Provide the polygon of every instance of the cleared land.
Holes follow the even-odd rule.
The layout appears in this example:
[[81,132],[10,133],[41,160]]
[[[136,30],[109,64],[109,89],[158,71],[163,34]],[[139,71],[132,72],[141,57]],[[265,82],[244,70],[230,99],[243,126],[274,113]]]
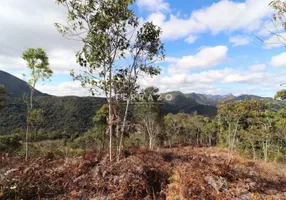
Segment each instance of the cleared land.
[[234,155],[230,163],[227,160],[227,153],[223,150],[218,148],[196,147],[177,147],[179,148],[161,149],[156,151],[142,150],[125,150],[124,155],[120,162],[110,164],[107,156],[103,154],[88,153],[84,156],[67,159],[58,152],[50,152],[46,156],[25,162],[17,159],[5,159],[0,166],[0,199],[57,199],[61,200],[70,199],[91,199],[95,200],[122,199],[132,200],[137,199],[167,199],[171,200],[196,199],[286,199],[286,170],[285,166],[246,160]]

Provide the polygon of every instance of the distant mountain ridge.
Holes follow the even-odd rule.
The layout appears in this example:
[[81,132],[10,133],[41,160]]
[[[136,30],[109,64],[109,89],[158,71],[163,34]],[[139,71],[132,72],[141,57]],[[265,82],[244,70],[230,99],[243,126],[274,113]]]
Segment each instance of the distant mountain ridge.
[[[0,70],[0,84],[3,85],[4,85],[5,89],[9,92],[9,96],[12,97],[22,97],[24,93],[30,93],[30,89],[28,84],[24,81],[6,72]],[[37,90],[35,90],[34,96],[50,96],[50,95],[43,93]]]
[[[43,96],[35,103],[35,107],[43,109],[45,113],[45,121],[42,126],[43,132],[64,132],[70,134],[79,133],[83,133],[92,127],[92,118],[101,106],[107,103],[106,98],[94,97],[76,97],[74,96],[58,97],[46,94],[36,90],[35,95],[38,96]],[[185,94],[179,91],[169,92],[161,95],[163,96],[168,94],[173,96],[170,101],[164,100],[162,104],[161,110],[164,115],[171,113],[175,114],[180,113],[196,114],[211,117],[215,117],[217,114],[217,105],[221,102],[235,101],[254,98],[269,101],[275,101],[271,98],[266,98],[253,95],[241,95],[237,97],[231,94],[223,95],[213,95],[193,93]],[[25,116],[26,109],[22,98],[21,98],[24,93],[29,93],[30,89],[26,82],[6,72],[0,71],[0,81],[11,94],[6,106],[5,109],[0,112],[0,134],[8,134],[17,128],[25,128],[26,119]]]
[[237,101],[246,100],[251,100],[252,98],[259,99],[269,102],[275,102],[275,100],[273,98],[269,97],[261,97],[256,95],[252,95],[244,94],[237,96],[232,95],[234,94],[218,95],[205,94],[195,93],[187,93],[185,94],[179,91],[174,91],[172,92],[168,92],[163,95],[170,94],[172,95],[174,99],[179,98],[177,97],[184,98],[182,97],[189,99],[189,101],[191,101],[190,98],[191,99],[197,103],[194,103],[193,101],[194,106],[196,104],[212,106],[216,106],[220,103]]
[[[193,105],[207,105],[214,106],[221,102],[226,102],[230,101],[243,100],[247,98],[249,99],[254,98],[261,99],[269,101],[274,101],[273,98],[267,97],[259,97],[261,96],[242,94],[244,95],[234,96],[233,94],[219,95],[206,94],[194,93],[183,93],[180,91],[172,91],[164,94],[170,94],[174,97],[173,103],[175,100],[177,104],[182,102],[186,103],[184,98],[183,97],[187,98],[189,103]],[[4,85],[5,89],[9,92],[11,97],[21,97],[25,93],[29,93],[30,89],[27,83],[24,81],[6,72],[0,70],[0,84]],[[34,95],[37,96],[52,96],[50,95],[36,90]],[[178,100],[180,99],[184,101],[182,101]]]

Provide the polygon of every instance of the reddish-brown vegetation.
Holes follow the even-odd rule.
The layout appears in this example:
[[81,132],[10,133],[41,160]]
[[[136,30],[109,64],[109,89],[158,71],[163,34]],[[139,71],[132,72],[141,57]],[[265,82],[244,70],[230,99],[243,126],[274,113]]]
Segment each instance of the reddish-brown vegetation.
[[229,164],[225,153],[217,148],[203,148],[182,147],[180,148],[164,149],[156,151],[140,150],[129,150],[125,152],[125,157],[119,162],[111,164],[105,155],[101,155],[89,153],[82,157],[66,159],[55,153],[50,152],[46,156],[27,162],[21,160],[13,159],[1,163],[0,174],[0,199],[92,199],[97,200],[118,199],[157,199],[179,200],[190,199],[286,199],[286,182],[285,169],[280,169],[272,164],[266,164],[244,160],[235,156]]

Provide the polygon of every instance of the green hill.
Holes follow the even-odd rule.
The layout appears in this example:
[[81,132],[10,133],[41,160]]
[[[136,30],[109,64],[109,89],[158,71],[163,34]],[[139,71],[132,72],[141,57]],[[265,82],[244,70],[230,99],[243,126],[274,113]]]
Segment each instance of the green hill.
[[[30,89],[27,83],[24,81],[6,72],[0,70],[0,84],[3,85],[4,85],[5,89],[9,92],[11,97],[23,97],[21,96],[25,93],[29,93],[30,91]],[[35,90],[34,96],[50,96],[47,94],[43,93],[39,92],[41,91]]]
[[[44,110],[44,120],[42,124],[40,124],[40,132],[49,133],[67,133],[65,134],[83,133],[87,131],[92,125],[92,119],[96,112],[102,105],[106,103],[106,99],[102,98],[94,97],[63,97],[45,96],[39,98],[35,103],[35,108],[40,108]],[[26,108],[23,102],[22,98],[10,98],[7,103],[5,109],[0,112],[0,135],[8,134],[12,131],[18,128],[24,129],[26,125]]]
[[171,101],[164,101],[162,106],[162,110],[163,114],[173,113],[174,114],[182,112],[182,113],[186,113],[191,114],[196,112],[197,114],[206,116],[213,117],[217,114],[217,109],[215,106],[207,105],[203,105],[197,102],[196,100],[181,92],[176,91],[174,92],[169,92],[162,95],[165,96],[168,94],[173,96],[171,97],[173,97]]

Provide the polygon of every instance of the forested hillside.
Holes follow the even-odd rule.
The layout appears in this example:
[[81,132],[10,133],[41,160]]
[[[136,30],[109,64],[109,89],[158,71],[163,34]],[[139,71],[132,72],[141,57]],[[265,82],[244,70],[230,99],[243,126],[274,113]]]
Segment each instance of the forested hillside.
[[[92,125],[92,119],[95,115],[97,110],[104,104],[106,103],[106,99],[102,98],[88,97],[83,98],[79,97],[60,97],[48,96],[46,97],[39,97],[35,103],[35,108],[41,108],[44,112],[40,124],[37,124],[37,131],[42,134],[44,133],[51,136],[56,135],[60,136],[65,134],[70,135],[77,133],[81,134],[87,131]],[[9,134],[15,130],[19,128],[24,130],[26,125],[26,110],[25,105],[22,98],[8,98],[5,109],[0,113],[0,130],[1,134]]]
[[[43,119],[37,131],[53,135],[63,135],[61,134],[71,135],[77,133],[82,134],[92,127],[92,119],[95,115],[96,111],[101,108],[103,104],[107,103],[106,99],[97,97],[75,97],[71,96],[63,97],[57,97],[42,93],[36,90],[34,94],[38,97],[35,103],[35,108],[39,108],[44,110]],[[190,114],[195,114],[214,118],[217,114],[217,104],[225,102],[232,102],[244,100],[250,100],[253,98],[265,100],[267,102],[274,102],[273,98],[267,98],[251,95],[244,95],[236,97],[232,95],[210,95],[191,93],[190,95],[177,91],[162,94],[163,100],[161,103],[161,111],[163,115],[183,113]],[[29,94],[29,87],[27,83],[10,74],[0,71],[1,81],[9,94],[9,98],[7,99],[5,109],[0,114],[0,131],[1,135],[9,134],[18,129],[24,130],[26,125],[26,107],[22,97],[25,93]],[[172,98],[169,102],[163,97],[171,94]]]

